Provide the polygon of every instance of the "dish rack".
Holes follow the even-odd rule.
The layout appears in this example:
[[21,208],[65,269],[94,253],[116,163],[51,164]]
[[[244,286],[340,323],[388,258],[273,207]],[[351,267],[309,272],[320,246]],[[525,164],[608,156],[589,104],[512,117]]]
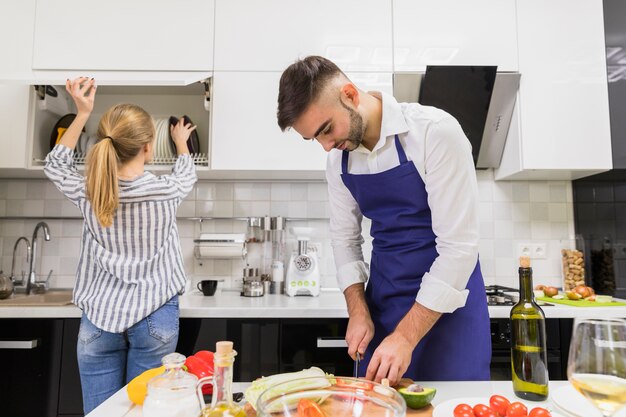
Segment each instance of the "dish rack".
[[246,251],[245,234],[229,233],[201,233],[199,239],[194,239],[194,255],[196,259],[229,259],[240,258],[245,259]]
[[[177,161],[177,156],[175,157],[163,157],[153,158],[149,165],[172,165]],[[194,164],[200,166],[208,166],[208,155],[201,153],[196,154],[191,154],[191,157]],[[75,153],[74,158],[75,164],[80,166],[85,165],[86,161],[86,154],[81,152],[82,153]],[[45,159],[35,159],[35,162],[43,164],[45,163]]]

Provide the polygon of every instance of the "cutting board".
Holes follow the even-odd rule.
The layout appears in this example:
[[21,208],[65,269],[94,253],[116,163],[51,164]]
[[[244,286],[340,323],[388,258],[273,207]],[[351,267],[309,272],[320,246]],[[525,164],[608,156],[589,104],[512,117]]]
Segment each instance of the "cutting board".
[[582,307],[599,307],[622,306],[626,306],[626,302],[619,302],[613,301],[608,303],[583,300],[555,299],[548,297],[537,297],[537,300],[543,301],[551,303],[560,304],[571,306]]

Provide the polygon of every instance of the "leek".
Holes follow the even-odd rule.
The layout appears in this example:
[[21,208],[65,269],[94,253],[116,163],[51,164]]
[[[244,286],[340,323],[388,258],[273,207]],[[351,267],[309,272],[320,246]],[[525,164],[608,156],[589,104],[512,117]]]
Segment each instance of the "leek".
[[[266,377],[262,377],[252,382],[252,383],[245,392],[245,397],[248,403],[256,410],[258,398],[267,390],[266,398],[272,398],[278,395],[304,390],[325,388],[334,384],[333,375],[325,373],[322,369],[315,367],[296,372],[278,374]],[[280,383],[280,387],[275,387]]]

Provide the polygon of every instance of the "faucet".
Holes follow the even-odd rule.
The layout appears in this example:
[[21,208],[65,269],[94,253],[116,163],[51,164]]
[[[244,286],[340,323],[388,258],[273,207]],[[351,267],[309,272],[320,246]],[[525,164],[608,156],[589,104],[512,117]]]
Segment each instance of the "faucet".
[[21,280],[17,282],[15,275],[15,267],[16,255],[17,249],[21,241],[25,242],[27,250],[26,259],[27,262],[30,262],[31,252],[31,245],[29,241],[26,237],[22,236],[22,237],[18,238],[14,245],[13,252],[11,272],[10,278],[13,282],[14,286],[15,285],[25,286],[26,284],[23,270],[22,273]]
[[29,278],[26,283],[26,294],[30,294],[32,288],[36,283],[35,265],[35,261],[37,254],[37,237],[39,229],[42,228],[44,233],[44,238],[46,242],[50,240],[49,230],[48,225],[44,222],[39,222],[35,227],[32,238],[32,251],[30,261],[30,267]]

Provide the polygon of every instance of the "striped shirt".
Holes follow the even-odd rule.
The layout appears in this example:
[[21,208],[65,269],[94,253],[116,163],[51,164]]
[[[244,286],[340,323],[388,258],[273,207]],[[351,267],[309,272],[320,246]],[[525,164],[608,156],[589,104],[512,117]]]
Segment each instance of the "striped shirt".
[[197,178],[194,165],[189,155],[179,155],[170,175],[157,176],[147,172],[132,180],[119,180],[119,205],[114,216],[112,226],[108,228],[101,227],[86,196],[85,179],[76,169],[73,158],[73,151],[62,145],[56,145],[47,157],[44,172],[62,193],[79,208],[84,218],[80,255],[73,297],[73,301],[97,327],[108,332],[121,333],[149,315],[184,288],[186,278],[176,221],[176,211],[182,200],[192,189]]

